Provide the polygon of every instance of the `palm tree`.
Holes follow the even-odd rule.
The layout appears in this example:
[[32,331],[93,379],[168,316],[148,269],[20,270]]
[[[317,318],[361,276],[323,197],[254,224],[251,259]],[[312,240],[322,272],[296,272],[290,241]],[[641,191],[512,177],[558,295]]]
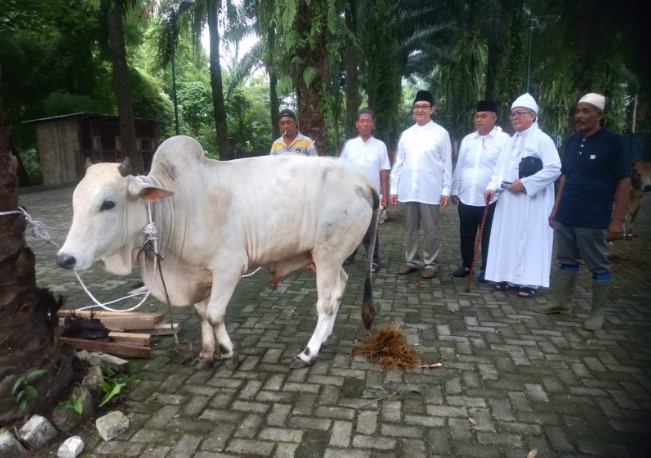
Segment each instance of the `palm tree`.
[[131,93],[129,87],[129,75],[124,34],[124,16],[138,4],[137,0],[102,0],[101,7],[102,16],[106,18],[107,29],[112,58],[113,81],[114,85],[123,153],[125,157],[129,157],[133,160],[139,157],[137,153],[137,140],[135,130],[135,123]]
[[[24,238],[25,218],[18,209],[17,159],[10,150],[10,133],[4,109],[0,98],[0,241],[0,333],[0,426],[8,425],[27,413],[40,410],[53,403],[61,400],[61,393],[68,390],[72,379],[75,375],[72,370],[71,355],[67,352],[63,358],[58,339],[58,322],[56,313],[62,302],[55,300],[52,294],[36,287],[34,254],[27,246]],[[25,409],[19,409],[17,402],[17,393],[29,391],[30,402]],[[22,385],[19,377],[39,374]],[[11,390],[18,383],[18,390]]]

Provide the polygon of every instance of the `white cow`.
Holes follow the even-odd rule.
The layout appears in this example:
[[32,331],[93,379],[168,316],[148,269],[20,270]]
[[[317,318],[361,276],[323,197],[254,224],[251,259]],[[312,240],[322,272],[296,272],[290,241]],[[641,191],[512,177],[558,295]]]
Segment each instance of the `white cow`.
[[[56,256],[60,267],[84,271],[98,258],[108,272],[119,275],[129,275],[135,261],[139,265],[143,280],[158,300],[177,306],[194,304],[201,328],[202,344],[198,368],[212,364],[216,339],[223,361],[232,363],[238,360],[224,324],[226,307],[242,274],[259,265],[271,271],[274,286],[289,272],[306,267],[315,268],[318,293],[316,328],[307,346],[292,362],[292,368],[309,366],[331,333],[347,279],[341,264],[361,242],[371,222],[377,221],[378,193],[362,174],[333,159],[295,156],[269,156],[221,162],[206,158],[200,144],[189,136],[176,136],[162,143],[154,156],[151,171],[147,176],[130,176],[127,164],[106,163],[91,165],[73,195],[73,221],[65,243]],[[159,252],[165,259],[159,264],[160,272],[155,272],[154,255],[152,248],[142,249],[146,241],[143,229],[148,223],[147,202],[153,203],[153,219],[158,229]],[[368,329],[375,315],[371,300],[370,262],[365,281],[362,319]]]

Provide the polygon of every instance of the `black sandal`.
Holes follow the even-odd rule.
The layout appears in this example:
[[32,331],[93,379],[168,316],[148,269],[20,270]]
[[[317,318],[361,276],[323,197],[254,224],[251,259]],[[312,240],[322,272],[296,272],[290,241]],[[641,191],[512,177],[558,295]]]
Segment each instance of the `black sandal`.
[[503,292],[512,289],[512,286],[507,283],[509,282],[498,282],[495,286],[495,291],[501,291]]
[[536,290],[532,288],[526,287],[521,287],[518,293],[518,297],[525,298],[530,298],[536,295]]

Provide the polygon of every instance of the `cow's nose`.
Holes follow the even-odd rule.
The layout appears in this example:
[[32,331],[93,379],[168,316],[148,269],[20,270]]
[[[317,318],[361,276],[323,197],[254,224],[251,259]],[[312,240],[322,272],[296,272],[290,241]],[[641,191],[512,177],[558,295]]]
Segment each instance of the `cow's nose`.
[[56,259],[57,264],[61,267],[67,269],[73,269],[76,263],[76,260],[74,256],[72,256],[64,254],[57,254]]

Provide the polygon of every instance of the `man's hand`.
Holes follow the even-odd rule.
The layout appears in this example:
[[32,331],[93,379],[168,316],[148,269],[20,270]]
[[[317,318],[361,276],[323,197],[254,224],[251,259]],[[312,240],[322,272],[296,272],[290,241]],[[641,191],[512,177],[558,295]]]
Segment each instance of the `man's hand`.
[[555,216],[556,211],[556,207],[554,207],[548,218],[548,223],[551,228],[554,228]]
[[493,190],[486,190],[484,193],[485,204],[489,205],[492,200],[495,193],[495,191]]
[[393,205],[397,205],[398,203],[398,195],[396,194],[391,194],[390,197],[390,203]]
[[458,195],[452,195],[450,198],[453,205],[457,206],[459,202],[459,198]]
[[611,221],[607,229],[606,236],[606,241],[610,241],[622,239],[624,230],[623,228],[623,224],[621,221],[617,221],[611,220]]
[[447,206],[449,198],[448,196],[441,195],[440,202],[441,208],[445,208]]
[[386,194],[383,194],[381,197],[381,206],[385,208],[389,207],[388,206],[389,200]]
[[516,179],[512,184],[507,187],[507,190],[513,193],[520,193],[524,190],[524,186],[520,179]]

